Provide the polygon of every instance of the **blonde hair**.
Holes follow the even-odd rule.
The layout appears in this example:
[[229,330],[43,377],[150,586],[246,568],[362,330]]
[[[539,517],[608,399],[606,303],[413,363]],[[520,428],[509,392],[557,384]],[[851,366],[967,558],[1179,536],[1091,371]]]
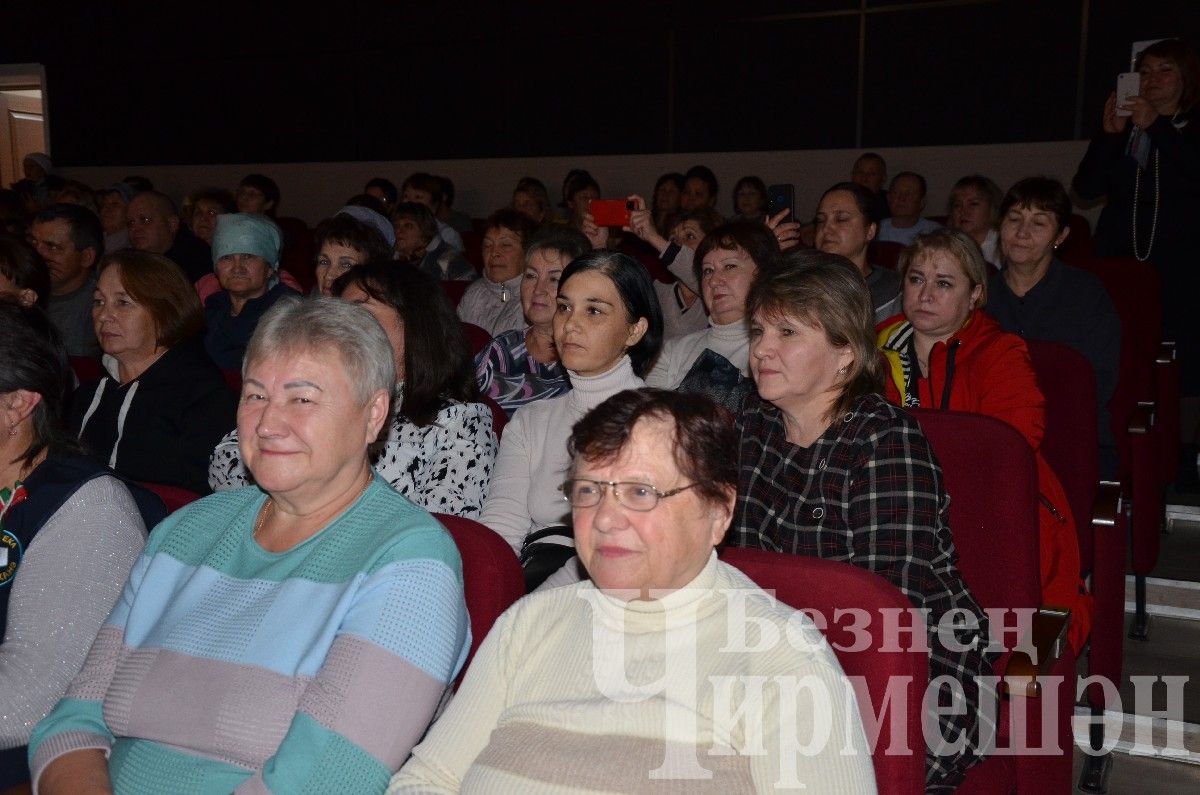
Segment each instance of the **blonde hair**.
[[898,262],[898,270],[902,277],[906,276],[911,263],[919,257],[936,252],[943,252],[958,262],[969,281],[971,290],[978,286],[982,288],[978,299],[973,306],[974,310],[986,307],[987,295],[988,267],[976,242],[966,233],[958,230],[940,229],[919,236],[901,252]]

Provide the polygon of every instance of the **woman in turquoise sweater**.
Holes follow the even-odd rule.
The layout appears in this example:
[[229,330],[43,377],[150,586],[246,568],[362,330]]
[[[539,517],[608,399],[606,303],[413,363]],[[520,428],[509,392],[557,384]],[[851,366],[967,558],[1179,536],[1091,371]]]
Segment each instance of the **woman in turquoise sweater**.
[[196,501],[158,526],[67,695],[36,729],[30,743],[31,774],[40,793],[381,792],[423,732],[468,653],[469,637],[460,560],[452,539],[429,514],[404,499],[373,474],[366,453],[387,422],[395,377],[391,348],[383,330],[365,309],[341,301],[285,299],[263,317],[247,351],[238,421],[242,456],[258,485]]

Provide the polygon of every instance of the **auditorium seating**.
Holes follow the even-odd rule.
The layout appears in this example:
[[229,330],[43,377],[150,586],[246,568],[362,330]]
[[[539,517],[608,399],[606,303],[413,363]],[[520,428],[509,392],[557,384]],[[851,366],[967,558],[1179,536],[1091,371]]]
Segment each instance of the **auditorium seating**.
[[282,232],[283,239],[280,266],[294,277],[300,286],[302,294],[306,294],[311,291],[316,282],[315,269],[316,250],[312,231],[302,219],[291,217],[280,217],[275,219]]
[[874,240],[868,245],[867,260],[871,265],[885,268],[894,271],[898,266],[899,257],[905,246],[898,242]]
[[139,485],[154,493],[162,500],[168,512],[171,513],[200,498],[200,495],[187,489],[166,484],[155,483],[146,481],[139,481]]
[[492,336],[484,329],[474,324],[463,321],[461,323],[465,335],[471,347],[472,355],[475,355],[486,348],[492,341]]

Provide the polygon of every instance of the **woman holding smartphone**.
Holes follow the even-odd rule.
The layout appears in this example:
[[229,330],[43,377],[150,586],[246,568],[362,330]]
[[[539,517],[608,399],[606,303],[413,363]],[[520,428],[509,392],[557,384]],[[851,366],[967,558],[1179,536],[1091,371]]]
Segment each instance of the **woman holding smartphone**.
[[[1194,308],[1194,297],[1200,293],[1200,271],[1194,267],[1195,223],[1200,213],[1200,63],[1193,48],[1180,39],[1168,39],[1153,44],[1138,55],[1135,65],[1140,78],[1140,92],[1119,108],[1115,91],[1105,104],[1100,131],[1094,136],[1072,184],[1083,199],[1108,198],[1094,233],[1098,256],[1130,256],[1153,263],[1162,277],[1164,326],[1167,338],[1175,340],[1181,365],[1185,441],[1196,444],[1196,419],[1200,412],[1200,337],[1186,320]],[[1197,453],[1193,447],[1190,458],[1193,467]]]

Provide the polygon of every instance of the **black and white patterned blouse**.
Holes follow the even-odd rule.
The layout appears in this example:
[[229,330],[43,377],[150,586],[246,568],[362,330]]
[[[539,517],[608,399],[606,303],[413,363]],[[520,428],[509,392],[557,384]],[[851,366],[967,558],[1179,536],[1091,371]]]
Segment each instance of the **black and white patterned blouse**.
[[[396,491],[427,511],[477,519],[487,494],[498,446],[490,409],[484,404],[452,401],[439,412],[435,421],[421,428],[398,413],[394,414],[385,446],[373,467]],[[215,492],[247,486],[250,482],[241,460],[238,435],[236,428],[219,442],[210,459],[209,484]]]
[[[979,739],[994,730],[987,717],[996,715],[995,706],[981,711],[979,702],[996,694],[979,692],[977,677],[993,675],[987,647],[988,619],[960,575],[949,523],[949,503],[940,466],[916,420],[877,394],[862,396],[807,448],[787,442],[781,410],[752,393],[747,399],[738,422],[740,432],[738,497],[728,539],[734,545],[844,561],[875,572],[896,585],[917,608],[928,611],[931,680],[944,675],[962,684],[963,714],[937,714],[938,726],[947,743],[926,753],[926,792],[951,791],[978,760]],[[974,628],[954,619],[954,634],[961,651],[944,644],[936,629],[946,614],[960,618],[973,615]],[[961,731],[966,741],[960,750],[948,750]],[[940,703],[947,703],[947,690],[940,688]]]

